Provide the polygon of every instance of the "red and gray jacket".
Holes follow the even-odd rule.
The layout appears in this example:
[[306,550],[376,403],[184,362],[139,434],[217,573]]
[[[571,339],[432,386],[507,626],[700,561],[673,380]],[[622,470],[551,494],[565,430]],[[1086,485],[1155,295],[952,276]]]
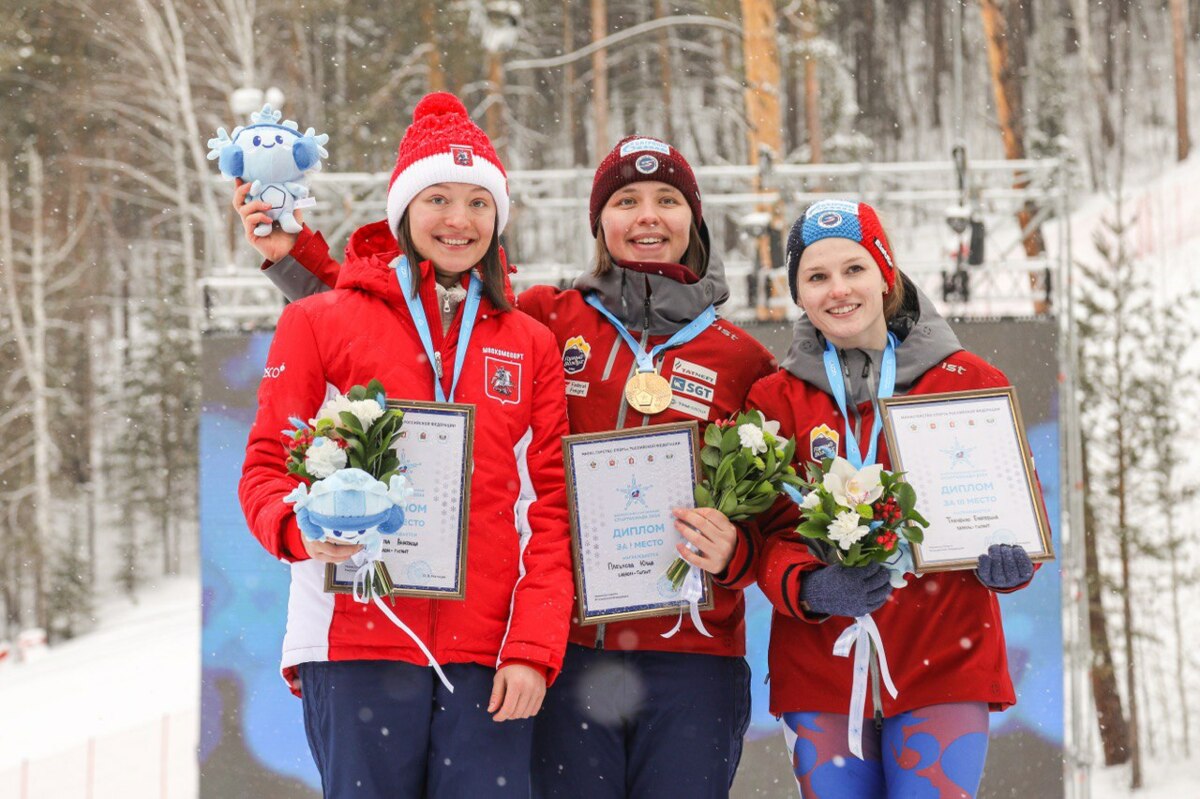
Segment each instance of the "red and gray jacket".
[[[555,341],[546,329],[519,311],[499,312],[484,296],[454,400],[476,406],[465,600],[396,599],[394,612],[428,645],[438,662],[472,662],[494,667],[514,661],[537,667],[552,681],[561,667],[573,594],[560,438],[567,433],[561,360]],[[307,559],[292,507],[282,502],[298,481],[286,472],[280,432],[289,426],[288,417],[311,418],[331,390],[342,391],[379,378],[391,398],[434,400],[434,377],[391,265],[399,253],[385,222],[365,226],[353,235],[333,290],[290,304],[279,320],[259,394],[259,409],[251,430],[239,493],[249,527],[269,553],[291,564],[292,576],[282,669],[295,691],[295,665],[314,660],[387,659],[426,664],[416,645],[375,607],[323,590],[324,564]],[[430,321],[433,344],[445,363],[454,363],[462,309],[443,336],[430,264],[422,263],[421,300]],[[491,378],[498,367],[513,377],[501,392]]]
[[[894,591],[885,606],[871,613],[879,629],[898,696],[876,691],[885,717],[933,704],[982,701],[999,711],[1016,702],[1008,667],[1000,611],[996,596],[969,570],[910,576],[907,587]],[[776,715],[794,710],[846,714],[851,695],[852,663],[832,653],[836,639],[853,621],[843,617],[812,617],[799,606],[802,575],[824,566],[794,531],[798,511],[791,501],[780,501],[758,520],[765,543],[758,565],[758,584],[774,606],[769,647],[770,711]],[[792,345],[778,372],[756,383],[749,394],[748,405],[781,422],[780,435],[797,436],[797,469],[821,459],[831,446],[845,458],[845,423],[830,390],[823,363],[824,341],[806,318],[797,323]],[[1008,386],[1004,373],[965,350],[926,297],[907,281],[906,309],[890,327],[898,334],[896,395],[933,393]],[[847,377],[847,395],[853,398],[850,423],[864,447],[874,419],[871,395],[878,383],[879,352],[851,350],[840,353]],[[879,444],[879,463],[891,467],[882,435]],[[864,713],[875,712],[869,700]]]
[[[669,409],[650,417],[631,410],[624,399],[624,386],[635,369],[635,357],[611,323],[583,300],[586,293],[595,293],[610,311],[621,320],[647,351],[693,320],[708,304],[720,305],[729,297],[721,261],[713,256],[702,279],[677,264],[631,265],[614,269],[600,277],[584,274],[567,291],[541,285],[521,293],[517,306],[550,328],[557,342],[566,388],[571,433],[608,431],[664,423],[697,420],[700,424],[729,417],[741,410],[751,384],[775,371],[775,361],[767,350],[745,331],[721,318],[689,343],[664,352],[659,359],[660,373],[672,384],[673,398]],[[742,530],[728,568],[714,580],[714,609],[703,614],[704,625],[713,637],[704,637],[687,622],[670,640],[661,637],[674,620],[655,618],[585,627],[572,623],[570,641],[581,645],[619,650],[657,650],[740,656],[745,653],[743,589],[755,580],[756,532]],[[323,289],[335,281],[338,268],[321,236],[305,228],[289,256],[273,265],[263,264],[264,271],[290,299]]]

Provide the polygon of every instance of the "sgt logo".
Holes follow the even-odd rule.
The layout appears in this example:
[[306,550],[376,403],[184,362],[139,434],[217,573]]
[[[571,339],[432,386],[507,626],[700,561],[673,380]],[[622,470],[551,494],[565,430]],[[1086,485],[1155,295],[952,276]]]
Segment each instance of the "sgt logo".
[[273,366],[267,365],[264,369],[264,379],[271,379],[279,377],[284,372],[286,367],[286,363],[282,363],[278,366]]
[[713,388],[698,382],[690,380],[678,375],[674,375],[671,379],[670,383],[672,391],[687,396],[694,397],[708,403],[712,402],[714,393]]
[[473,166],[473,147],[465,145],[449,145],[454,163],[459,166],[468,167]]
[[813,461],[820,462],[827,458],[833,458],[837,457],[840,437],[838,433],[827,425],[823,424],[810,430],[810,456]]
[[564,371],[568,374],[579,374],[585,367],[590,355],[591,347],[582,336],[575,336],[570,338],[565,342],[562,359]]
[[485,356],[485,392],[487,396],[504,404],[515,404],[520,402],[521,396],[521,364],[492,356]]

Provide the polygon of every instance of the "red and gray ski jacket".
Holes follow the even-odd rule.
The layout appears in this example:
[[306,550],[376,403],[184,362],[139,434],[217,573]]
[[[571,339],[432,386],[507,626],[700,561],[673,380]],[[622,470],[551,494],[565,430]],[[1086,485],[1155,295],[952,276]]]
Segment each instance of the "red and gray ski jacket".
[[[1000,711],[1017,701],[1009,673],[1000,610],[995,593],[980,582],[972,570],[909,576],[907,587],[894,591],[883,607],[871,614],[879,629],[898,697],[880,691],[884,717],[933,704],[981,701]],[[853,671],[850,660],[832,655],[836,639],[853,621],[844,617],[812,617],[799,604],[802,575],[824,566],[794,530],[799,517],[794,503],[782,500],[758,520],[765,541],[758,568],[758,584],[774,606],[769,647],[770,709],[773,714],[795,711],[846,713],[850,701]],[[797,323],[793,343],[778,372],[754,384],[747,403],[781,424],[780,435],[797,436],[797,469],[823,458],[820,450],[833,446],[845,458],[844,420],[830,391],[822,359],[824,342],[811,324],[804,318]],[[896,396],[1008,386],[1010,382],[1000,370],[962,348],[952,331],[926,298],[909,282],[908,314],[892,330],[898,333]],[[858,436],[864,447],[874,419],[871,397],[878,380],[878,353],[851,349],[840,354],[849,374],[847,392],[856,405]],[[878,461],[891,469],[885,442],[880,436]],[[864,713],[873,714],[873,704],[868,700]]]

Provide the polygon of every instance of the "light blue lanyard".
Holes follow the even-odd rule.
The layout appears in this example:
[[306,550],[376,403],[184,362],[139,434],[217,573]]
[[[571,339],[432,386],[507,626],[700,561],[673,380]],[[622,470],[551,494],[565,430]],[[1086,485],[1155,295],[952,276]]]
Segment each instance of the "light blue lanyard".
[[717,318],[715,308],[711,304],[690,323],[676,332],[666,341],[652,348],[647,354],[620,320],[605,307],[597,295],[589,292],[585,297],[585,301],[609,320],[633,352],[637,362],[637,372],[642,373],[655,372],[654,361],[660,353],[666,350],[689,342],[710,326]]
[[475,323],[482,292],[482,282],[475,273],[471,273],[469,285],[463,308],[451,386],[448,399],[443,387],[440,354],[434,350],[429,324],[420,297],[411,296],[411,270],[406,255],[401,255],[394,263],[399,286],[417,330],[430,364],[435,374],[435,397],[438,402],[453,402],[458,383]]
[[894,335],[889,332],[887,343],[883,352],[879,385],[876,398],[872,400],[874,415],[869,446],[865,459],[862,456],[860,446],[853,431],[847,408],[845,384],[837,351],[833,344],[827,340],[824,355],[824,365],[833,395],[845,422],[846,459],[857,469],[876,463],[878,439],[882,428],[882,419],[876,399],[890,398],[894,392],[896,375],[896,360],[895,349],[898,343]]

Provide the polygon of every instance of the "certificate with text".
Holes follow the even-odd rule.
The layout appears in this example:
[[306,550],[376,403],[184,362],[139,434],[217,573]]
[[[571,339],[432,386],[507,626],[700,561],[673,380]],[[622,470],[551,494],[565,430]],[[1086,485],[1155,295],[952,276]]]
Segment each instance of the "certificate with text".
[[[404,524],[397,533],[383,536],[382,560],[393,586],[393,595],[461,599],[465,596],[466,554],[475,407],[467,404],[435,403],[388,399],[389,407],[401,409],[405,416],[394,448],[399,460],[398,472],[406,477],[412,492],[404,507]],[[337,566],[331,564],[326,570],[326,591],[351,592],[356,567],[345,563]]]
[[976,568],[978,556],[994,544],[1021,545],[1034,562],[1054,559],[1050,532],[1014,388],[1003,388],[891,398],[880,401],[892,466],[916,490],[916,509],[930,522],[921,544],[913,546],[916,569],[921,572]]
[[[665,574],[678,555],[676,544],[684,540],[675,528],[672,508],[694,508],[693,490],[699,478],[698,426],[694,421],[593,434],[572,435],[563,439],[578,606],[579,621],[585,625],[627,619],[677,614],[686,604]],[[706,573],[700,610],[712,609],[712,585]]]

